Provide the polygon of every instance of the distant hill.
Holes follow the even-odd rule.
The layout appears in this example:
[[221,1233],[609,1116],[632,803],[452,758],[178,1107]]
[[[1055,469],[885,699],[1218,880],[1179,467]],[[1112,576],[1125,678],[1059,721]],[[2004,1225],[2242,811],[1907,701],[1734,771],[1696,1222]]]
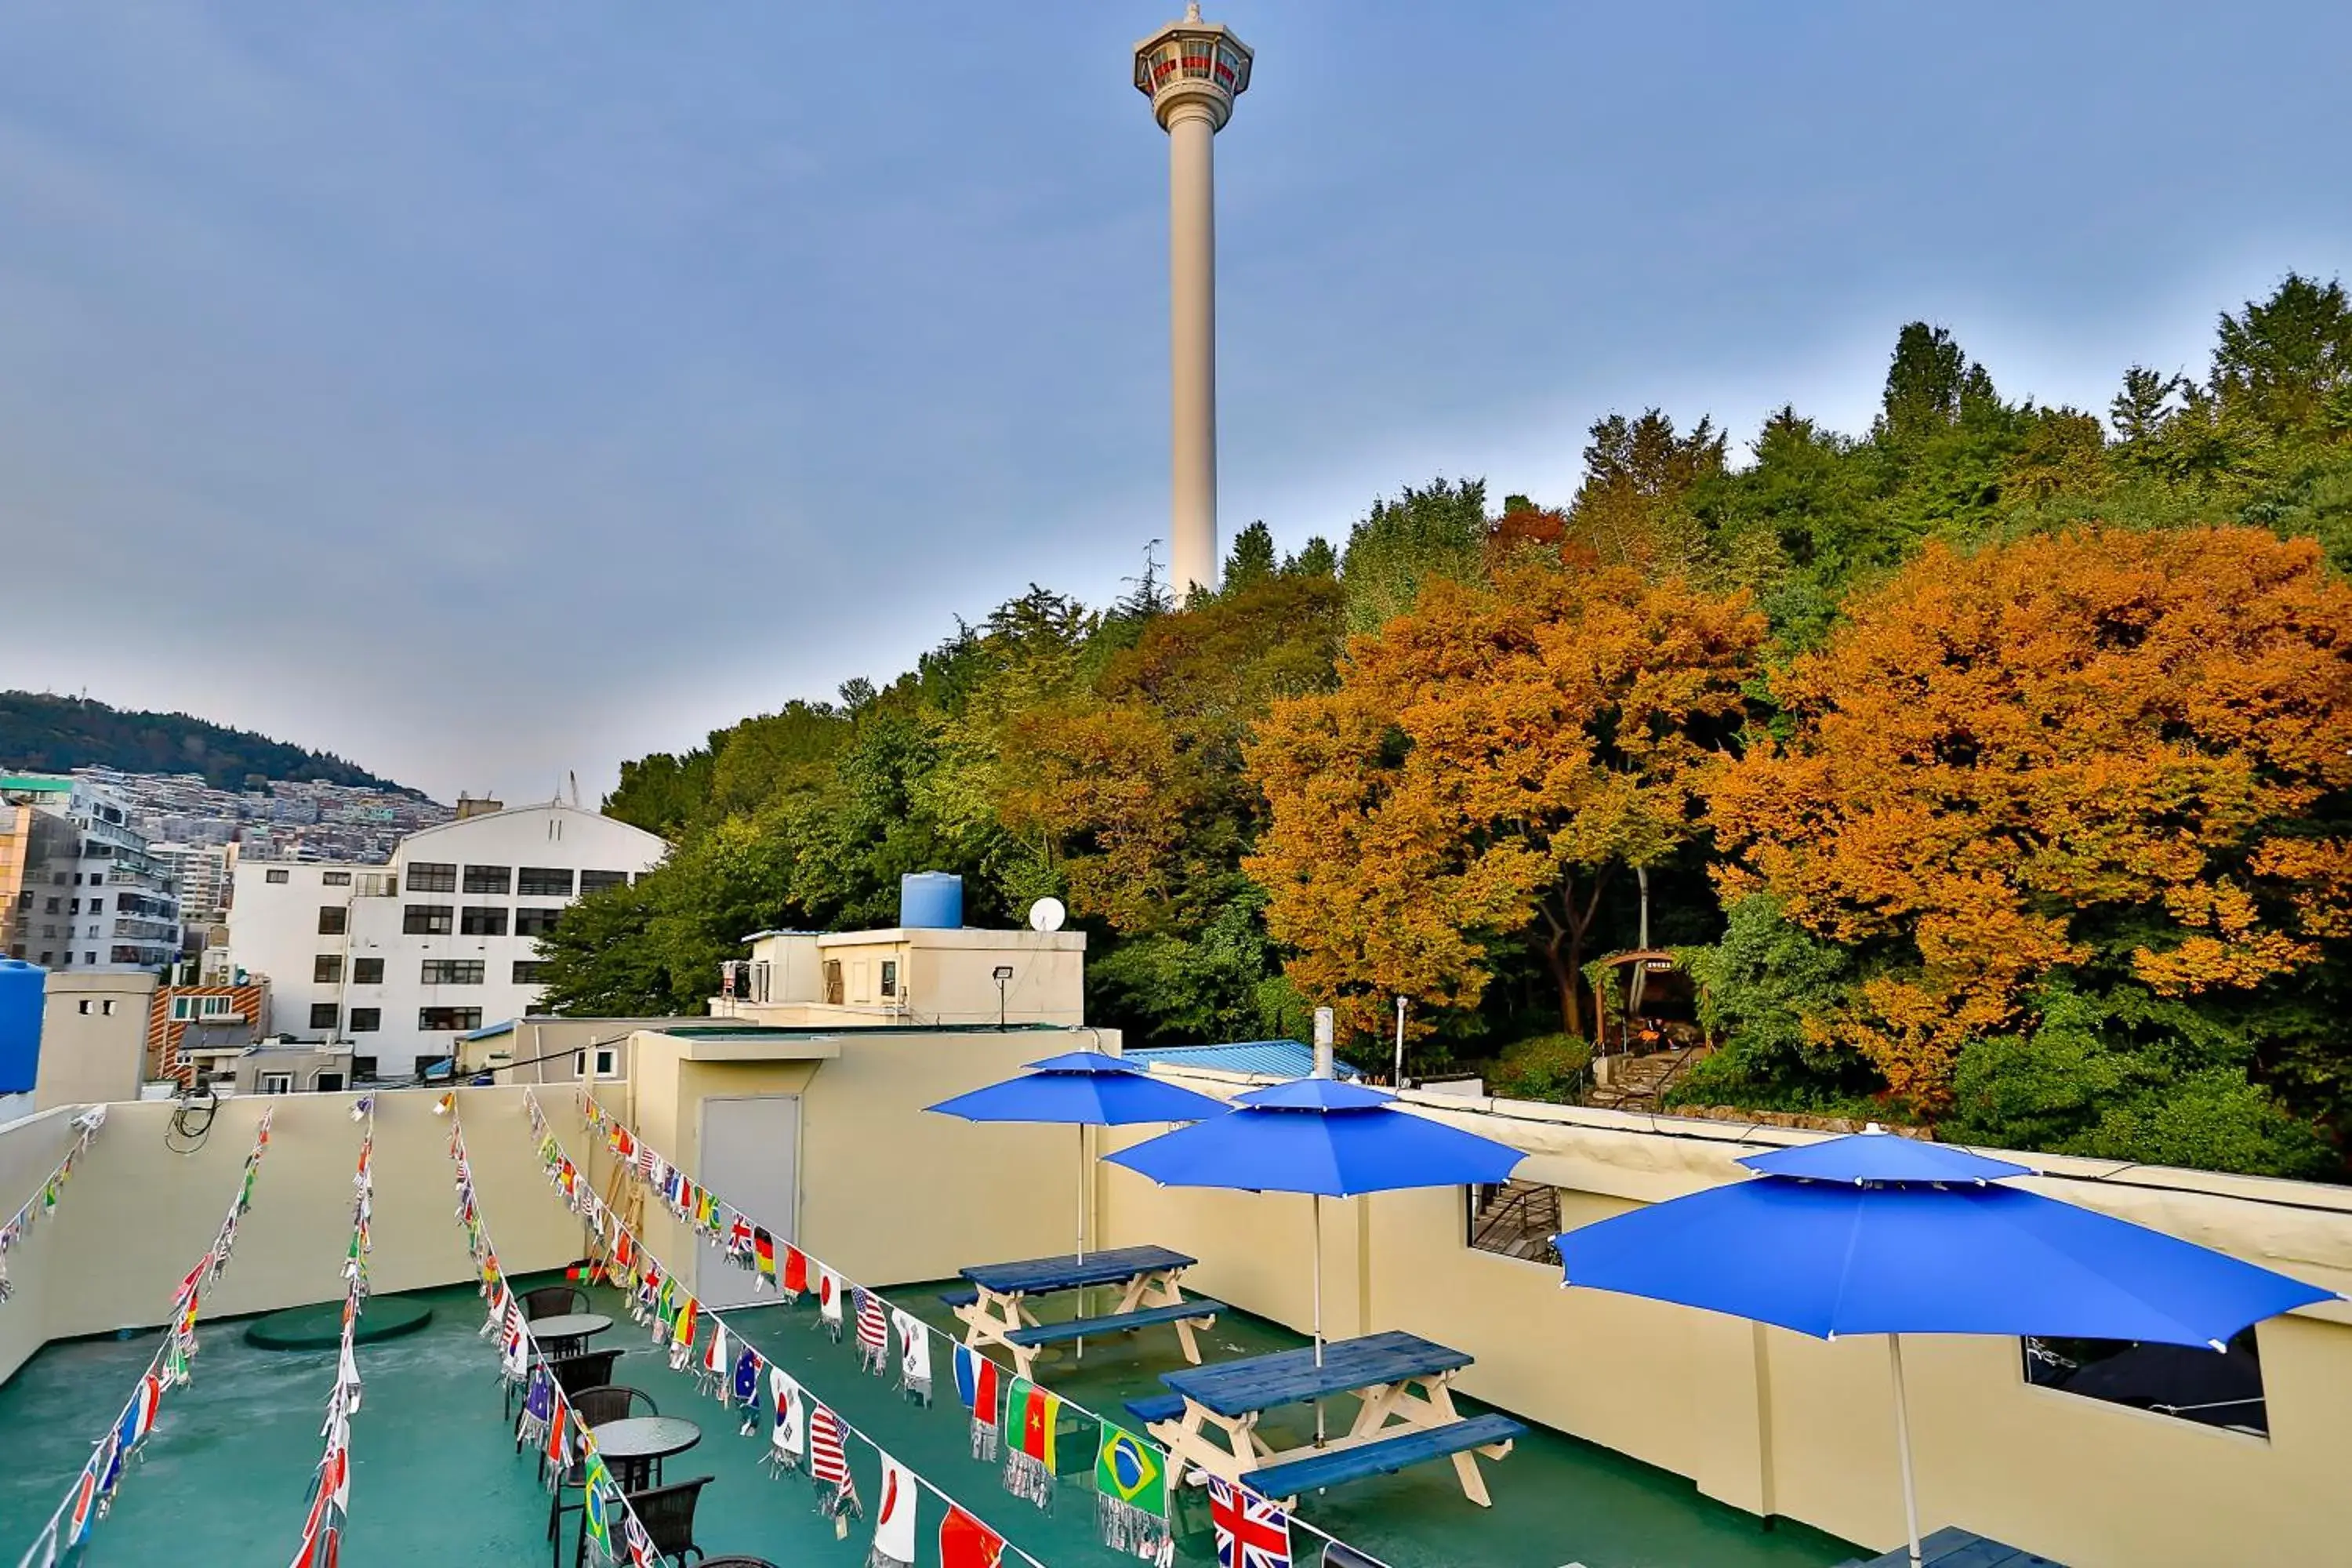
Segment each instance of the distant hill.
[[213,786],[236,791],[254,780],[317,782],[418,794],[341,758],[276,741],[256,733],[226,728],[185,714],[121,710],[95,700],[16,691],[0,692],[0,768],[58,773],[92,765],[145,773],[201,773]]

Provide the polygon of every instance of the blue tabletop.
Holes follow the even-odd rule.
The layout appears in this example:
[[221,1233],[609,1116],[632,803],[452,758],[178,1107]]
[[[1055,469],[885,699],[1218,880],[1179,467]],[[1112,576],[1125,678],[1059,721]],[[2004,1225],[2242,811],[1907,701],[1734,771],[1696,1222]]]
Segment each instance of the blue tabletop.
[[1163,1373],[1160,1379],[1168,1387],[1222,1416],[1231,1417],[1402,1379],[1431,1376],[1473,1364],[1473,1357],[1401,1331],[1391,1331],[1325,1344],[1321,1367],[1317,1367],[1313,1346],[1261,1356]]
[[1074,1254],[969,1267],[961,1271],[963,1278],[985,1289],[1005,1294],[1039,1292],[1121,1282],[1143,1273],[1192,1267],[1198,1260],[1159,1246],[1141,1246],[1088,1253],[1082,1263]]

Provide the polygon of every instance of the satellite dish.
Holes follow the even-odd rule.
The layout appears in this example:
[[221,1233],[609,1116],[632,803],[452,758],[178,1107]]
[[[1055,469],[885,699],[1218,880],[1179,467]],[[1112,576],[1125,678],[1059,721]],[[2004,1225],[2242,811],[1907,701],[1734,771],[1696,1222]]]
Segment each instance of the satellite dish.
[[1027,919],[1030,927],[1037,932],[1052,932],[1061,930],[1066,917],[1066,909],[1056,898],[1047,897],[1037,900],[1031,906]]

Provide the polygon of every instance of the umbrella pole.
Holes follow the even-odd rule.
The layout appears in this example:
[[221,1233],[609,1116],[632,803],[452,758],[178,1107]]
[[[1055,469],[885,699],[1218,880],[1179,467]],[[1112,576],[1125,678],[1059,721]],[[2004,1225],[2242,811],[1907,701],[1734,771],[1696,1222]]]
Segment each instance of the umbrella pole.
[[[1313,1324],[1315,1364],[1319,1371],[1323,1364],[1322,1296],[1322,1254],[1319,1194],[1310,1194],[1314,1262]],[[1316,1447],[1323,1447],[1326,1439],[1324,1410],[1318,1394],[1315,1402],[1316,1427]]]
[[[1088,1169],[1087,1156],[1087,1127],[1082,1121],[1076,1128],[1079,1151],[1078,1172],[1076,1261],[1083,1267],[1086,1258],[1087,1230]],[[1082,1288],[1079,1292],[1078,1309],[1080,1317],[1086,1316],[1088,1293]],[[1076,1342],[1075,1359],[1082,1362],[1085,1342],[1082,1335]]]
[[1922,1558],[1913,1465],[1908,1435],[1907,1409],[1899,1334],[1888,1334],[1898,1453],[1902,1473],[1910,1568],[1921,1568]]

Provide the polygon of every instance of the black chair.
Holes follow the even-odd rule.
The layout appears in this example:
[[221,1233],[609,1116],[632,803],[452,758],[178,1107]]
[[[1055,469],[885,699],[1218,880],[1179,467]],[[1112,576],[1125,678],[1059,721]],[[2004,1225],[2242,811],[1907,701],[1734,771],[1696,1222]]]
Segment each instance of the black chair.
[[[634,1415],[659,1415],[655,1400],[641,1390],[621,1385],[607,1385],[584,1389],[569,1402],[583,1422],[591,1427]],[[560,1524],[562,1513],[579,1510],[578,1495],[584,1479],[583,1465],[576,1459],[570,1463],[551,1496],[551,1511],[547,1530],[547,1540],[559,1543],[554,1550],[560,1555]],[[540,1468],[542,1483],[547,1479],[543,1453]]]
[[605,1386],[611,1383],[613,1368],[623,1353],[622,1350],[616,1348],[580,1352],[571,1356],[549,1358],[545,1363],[554,1374],[558,1384],[568,1399],[574,1399],[586,1390]]
[[525,1321],[535,1321],[548,1317],[587,1312],[590,1303],[586,1291],[576,1287],[567,1284],[542,1287],[522,1293],[520,1298]]
[[[694,1517],[700,1490],[716,1478],[707,1476],[624,1495],[626,1502],[644,1526],[654,1551],[665,1560],[682,1563],[706,1556],[703,1550],[692,1541]],[[575,1546],[575,1568],[584,1568],[584,1521]]]

